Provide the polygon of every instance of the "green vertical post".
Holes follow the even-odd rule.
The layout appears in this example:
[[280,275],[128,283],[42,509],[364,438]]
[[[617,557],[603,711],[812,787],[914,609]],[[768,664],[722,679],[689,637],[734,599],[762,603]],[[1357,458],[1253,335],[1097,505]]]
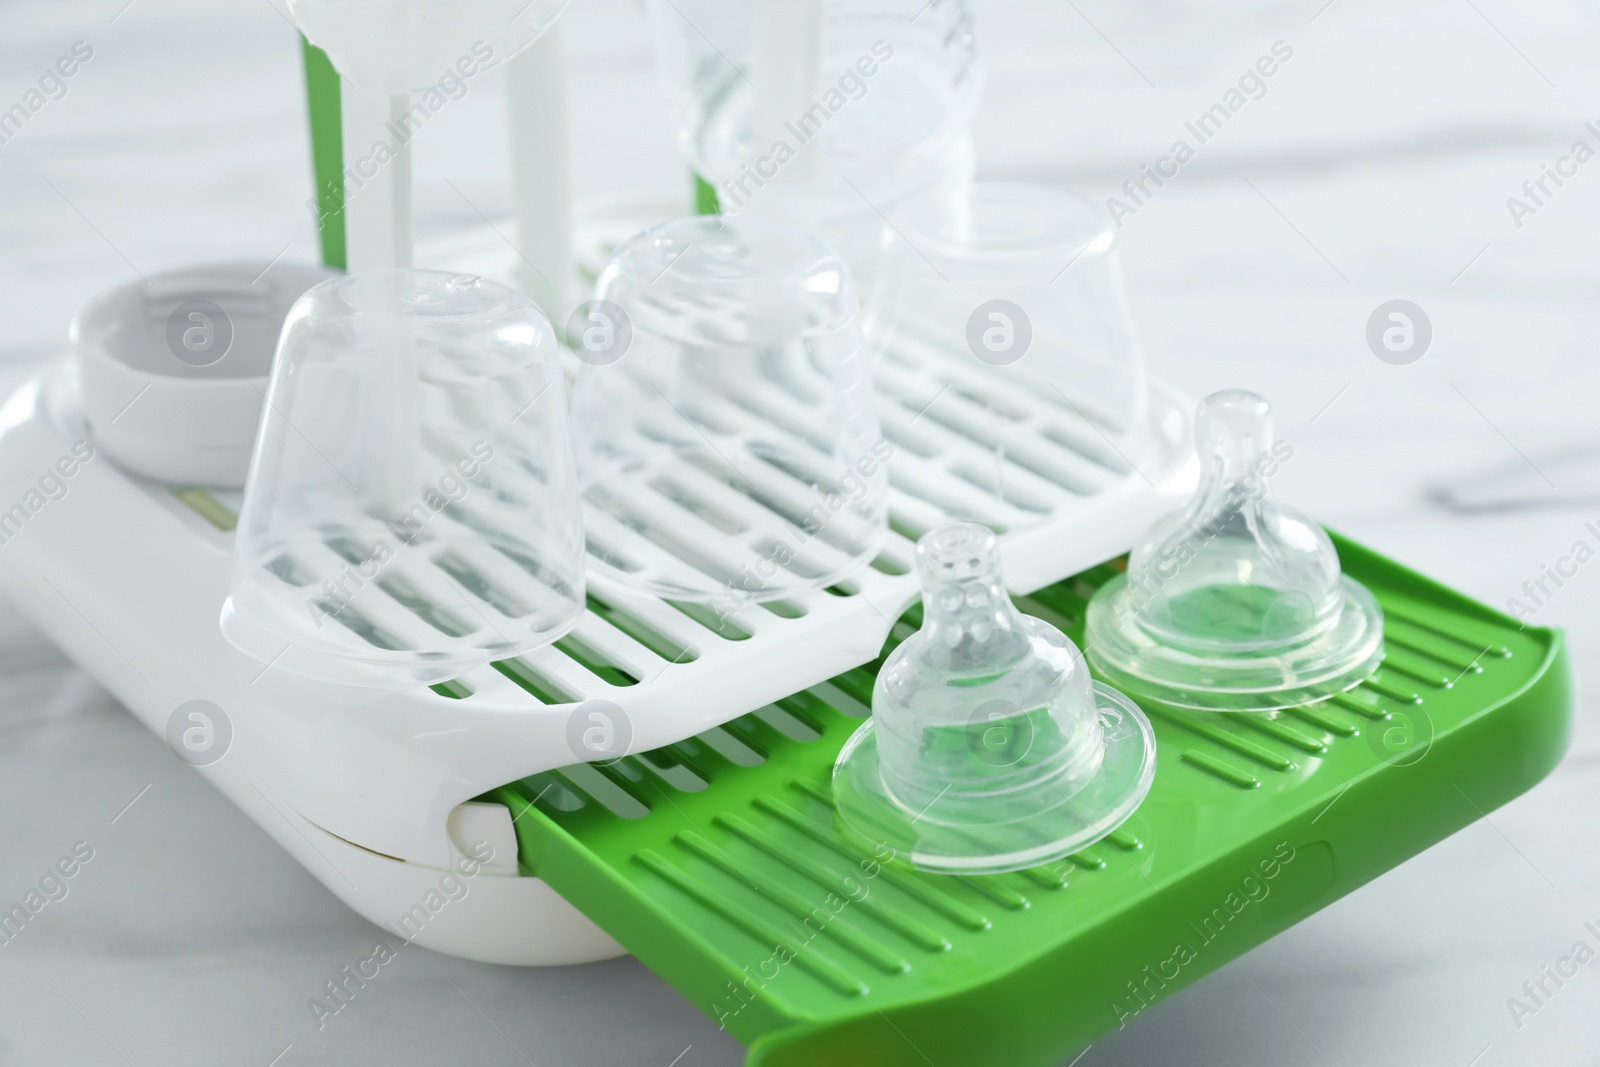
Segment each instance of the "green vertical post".
[[303,52],[315,187],[314,203],[323,263],[329,267],[342,270],[347,266],[342,148],[341,87],[340,76],[322,50],[314,46],[302,36]]
[[694,176],[694,187],[695,213],[702,215],[712,215],[721,213],[719,197],[714,186],[696,172]]

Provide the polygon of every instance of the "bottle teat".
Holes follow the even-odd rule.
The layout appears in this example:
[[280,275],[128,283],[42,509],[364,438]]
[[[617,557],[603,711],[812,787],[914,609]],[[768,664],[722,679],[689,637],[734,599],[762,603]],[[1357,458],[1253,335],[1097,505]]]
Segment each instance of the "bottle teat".
[[1135,706],[1110,688],[1093,682],[1078,648],[1054,626],[1018,612],[1002,585],[997,537],[983,526],[966,523],[942,527],[921,538],[915,555],[923,593],[923,627],[892,652],[876,679],[870,720],[848,741],[834,769],[834,787],[840,818],[856,834],[894,848],[925,869],[969,874],[1013,870],[1058,858],[1103,837],[1129,816],[1149,788],[1155,747],[1148,723]]
[[1196,435],[1202,470],[1199,489],[1187,507],[1157,522],[1132,551],[1126,577],[1104,585],[1090,604],[1085,635],[1091,660],[1103,675],[1128,692],[1178,706],[1214,710],[1267,710],[1315,701],[1352,687],[1372,673],[1381,658],[1382,614],[1369,591],[1342,575],[1334,545],[1318,523],[1274,500],[1268,485],[1294,453],[1287,443],[1273,439],[1270,407],[1260,396],[1241,390],[1223,390],[1204,399],[1196,417]]

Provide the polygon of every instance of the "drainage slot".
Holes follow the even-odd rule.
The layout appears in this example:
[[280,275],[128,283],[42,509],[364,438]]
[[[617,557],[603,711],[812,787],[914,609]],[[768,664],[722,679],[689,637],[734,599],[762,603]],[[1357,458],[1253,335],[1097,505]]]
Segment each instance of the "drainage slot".
[[952,386],[953,393],[989,411],[1014,422],[1023,422],[1031,417],[1029,412],[1014,405],[1009,401],[996,394],[975,388],[969,384],[962,383]]
[[698,659],[698,653],[692,648],[679,642],[643,620],[601,599],[591,592],[586,599],[589,610],[657,655],[671,663],[689,663]]
[[766,723],[792,741],[804,743],[816,740],[823,735],[820,730],[803,721],[779,704],[771,704],[756,710],[752,715]]
[[503,675],[544,704],[551,705],[575,703],[578,698],[544,676],[524,660],[519,658],[494,662],[492,666]]
[[454,679],[435,684],[429,687],[435,692],[442,696],[452,699],[463,699],[472,695],[474,691],[465,681],[458,679]]
[[604,509],[607,514],[640,536],[664,550],[692,568],[726,585],[735,585],[739,575],[719,561],[684,542],[646,517],[635,512],[624,503],[607,493],[592,490],[586,499]]
[[586,795],[619,817],[630,819],[643,818],[651,810],[593,767],[586,764],[576,764],[561,768],[558,772]]
[[879,555],[870,561],[870,566],[881,573],[891,576],[901,576],[909,572],[907,568],[886,555]]
[[886,423],[882,427],[883,436],[896,447],[923,458],[931,458],[939,455],[942,450],[935,444],[910,429],[908,424]]
[[953,473],[976,488],[999,497],[1007,503],[1022,510],[1037,514],[1047,514],[1053,510],[1050,504],[1018,488],[1005,477],[1003,468],[999,471],[983,471],[964,463],[953,467]]
[[639,679],[623,668],[615,664],[603,653],[575,635],[569,634],[554,642],[554,647],[608,684],[617,687],[625,687],[638,684]]
[[643,570],[642,566],[628,558],[600,539],[591,531],[586,531],[586,548],[587,554],[599,561],[626,573],[637,573]]
[[[464,637],[474,632],[477,628],[469,625],[425,598],[404,576],[387,575],[375,584],[393,599],[410,610],[431,627],[451,637]],[[359,565],[373,557],[374,547],[364,548],[347,537],[333,537],[324,542],[331,550],[351,564]]]
[[718,614],[705,604],[672,600],[663,601],[703,627],[725,639],[733,641],[741,641],[752,637],[751,632],[729,618]]
[[668,500],[725,534],[735,535],[744,533],[748,528],[747,524],[703,500],[682,486],[663,477],[651,481],[649,486]]
[[305,573],[293,559],[286,554],[282,554],[269,561],[264,565],[264,569],[271,573],[287,584],[297,587],[307,587],[311,582],[311,577]]
[[739,740],[721,727],[715,727],[696,736],[723,757],[739,766],[750,767],[759,766],[767,761],[764,756]]
[[532,795],[533,804],[560,812],[573,812],[587,807],[590,799],[577,791],[555,771],[547,771],[527,777],[520,783],[524,791]]
[[1046,455],[1033,455],[1033,448],[1023,441],[1008,441],[992,427],[961,419],[955,412],[929,410],[926,417],[991,453],[1005,446],[1008,460],[1050,482],[1078,495],[1093,495],[1097,490],[1079,477],[1053,462]]
[[709,783],[666,749],[659,749],[633,757],[670,786],[682,792],[699,792],[707,788]]
[[894,532],[914,543],[920,539],[927,531],[891,507],[889,518],[889,527]]
[[530,609],[470,566],[466,561],[451,553],[444,553],[435,559],[435,563],[467,590],[480,599],[488,603],[507,618],[519,618],[530,614]]
[[326,601],[318,600],[316,604],[334,620],[369,644],[387,651],[407,651],[408,646],[358,613],[348,605],[337,609]]

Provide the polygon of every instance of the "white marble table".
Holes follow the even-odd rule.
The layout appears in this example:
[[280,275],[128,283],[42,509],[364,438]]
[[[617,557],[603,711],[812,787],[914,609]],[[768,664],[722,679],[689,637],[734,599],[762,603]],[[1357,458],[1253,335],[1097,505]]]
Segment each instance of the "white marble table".
[[[1591,439],[1600,384],[1591,296],[1600,282],[1600,162],[1583,167],[1518,226],[1505,201],[1560,158],[1598,112],[1600,17],[1572,1],[1529,9],[1500,0],[1234,0],[1230,3],[977,0],[991,77],[977,132],[984,173],[1068,182],[1101,199],[1158,157],[1277,40],[1294,55],[1169,184],[1124,222],[1125,266],[1153,368],[1193,394],[1240,383],[1271,396],[1295,453],[1278,488],[1332,525],[1488,602],[1502,605],[1600,519],[1595,459],[1561,460],[1559,450]],[[325,980],[369,951],[373,933],[4,605],[0,611],[0,900],[11,901],[79,840],[95,850],[63,898],[0,952],[0,1064],[343,1064],[734,1065],[740,1047],[632,959],[551,972],[479,966],[413,949],[320,1031],[305,1004]],[[1600,962],[1585,967],[1519,1027],[1506,1002],[1600,924],[1600,740],[1584,666],[1600,645],[1600,563],[1591,563],[1535,616],[1568,627],[1579,681],[1577,726],[1567,761],[1532,792],[1145,1014],[1083,1055],[1080,1064],[1428,1066],[1595,1063],[1600,1040]],[[270,0],[9,0],[0,10],[0,110],[81,39],[95,54],[0,152],[0,376],[10,380],[61,341],[68,316],[89,293],[146,272],[210,258],[313,257],[297,42]],[[642,9],[627,0],[575,0],[567,25],[578,129],[574,181],[582,192],[681,188],[685,178],[654,93]],[[418,227],[434,235],[508,212],[497,88],[488,78],[428,131],[418,158]],[[1428,355],[1408,367],[1380,363],[1363,340],[1368,314],[1394,297],[1420,303],[1436,330]],[[1542,497],[1533,507],[1460,515],[1435,502],[1438,485],[1486,499]]]

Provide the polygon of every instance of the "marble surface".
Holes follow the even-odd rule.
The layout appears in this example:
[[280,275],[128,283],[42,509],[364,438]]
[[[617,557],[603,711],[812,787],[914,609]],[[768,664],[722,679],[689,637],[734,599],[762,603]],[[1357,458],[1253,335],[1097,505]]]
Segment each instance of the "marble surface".
[[[1229,3],[975,0],[991,75],[976,134],[984,174],[1067,182],[1102,200],[1156,159],[1277,40],[1294,50],[1271,80],[1121,231],[1128,282],[1152,368],[1192,394],[1238,383],[1270,395],[1295,453],[1278,488],[1330,524],[1487,602],[1503,605],[1600,518],[1593,408],[1600,391],[1592,296],[1600,279],[1600,162],[1582,168],[1517,225],[1506,203],[1600,118],[1600,11],[1568,0],[1528,7],[1501,0],[1233,0]],[[416,949],[320,1031],[305,1005],[324,980],[368,951],[372,932],[8,608],[0,608],[0,900],[15,898],[80,840],[95,850],[63,898],[0,953],[0,1064],[532,1064],[706,1067],[741,1063],[740,1047],[632,959],[554,971],[478,966]],[[1535,790],[1146,1013],[1084,1053],[1080,1066],[1306,1064],[1429,1067],[1594,1063],[1600,1043],[1600,964],[1584,968],[1520,1026],[1506,1004],[1600,920],[1600,739],[1588,656],[1600,650],[1600,563],[1580,570],[1534,618],[1568,628],[1578,677],[1577,725],[1566,762]],[[0,110],[81,39],[95,54],[0,153],[0,376],[12,380],[61,341],[68,318],[86,295],[144,272],[215,258],[313,257],[304,115],[295,38],[272,0],[10,0],[0,8]],[[686,179],[655,91],[642,8],[625,0],[575,0],[567,18],[575,126],[574,185],[583,192],[683,188]],[[499,83],[488,76],[428,130],[417,160],[419,232],[437,236],[509,211]],[[1429,353],[1408,367],[1379,362],[1364,342],[1368,315],[1395,297],[1421,304],[1435,329]]]

